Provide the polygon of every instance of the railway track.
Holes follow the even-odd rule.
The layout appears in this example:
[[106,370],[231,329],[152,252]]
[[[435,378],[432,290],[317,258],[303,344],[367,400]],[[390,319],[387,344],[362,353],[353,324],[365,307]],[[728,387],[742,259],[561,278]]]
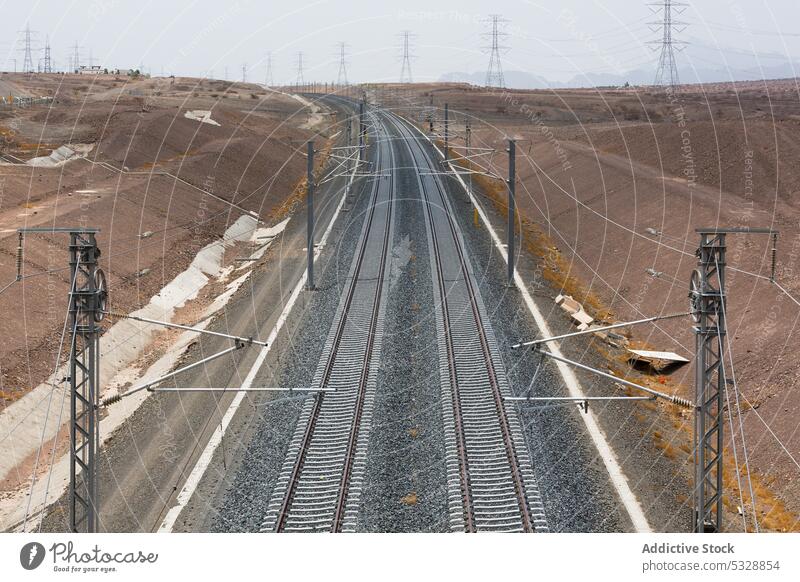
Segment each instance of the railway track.
[[[361,492],[384,325],[385,296],[388,290],[387,269],[393,230],[394,182],[394,153],[383,137],[383,130],[377,118],[371,115],[375,130],[377,158],[372,196],[346,286],[324,348],[312,385],[323,391],[304,405],[284,463],[273,491],[261,531],[311,532],[318,531],[355,531]],[[385,161],[389,172],[383,175]]]
[[[261,531],[356,531],[382,340],[393,224],[395,145],[402,143],[417,170],[417,182],[425,216],[436,301],[436,321],[445,442],[449,521],[453,531],[548,531],[543,508],[516,411],[504,404],[503,397],[510,393],[499,352],[464,249],[462,238],[436,167],[405,122],[388,114],[369,114],[378,135],[376,173],[370,203],[348,279],[312,385],[323,391],[304,405],[268,507]],[[389,126],[395,135],[382,140]],[[381,174],[387,160],[390,173]]]
[[465,253],[462,237],[440,177],[436,173],[438,169],[404,121],[391,115],[390,121],[400,135],[418,171],[417,180],[424,205],[436,300],[436,315],[446,452],[448,499],[451,530],[472,532],[487,531],[531,532],[548,531],[543,507],[516,410],[505,406],[503,396],[511,395],[493,331],[486,325],[487,315]]

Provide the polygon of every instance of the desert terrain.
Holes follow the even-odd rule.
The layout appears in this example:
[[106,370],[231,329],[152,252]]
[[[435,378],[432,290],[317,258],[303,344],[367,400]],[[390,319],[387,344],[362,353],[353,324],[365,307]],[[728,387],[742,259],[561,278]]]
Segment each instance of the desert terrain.
[[[217,238],[243,214],[250,214],[268,225],[276,222],[305,170],[305,160],[294,153],[313,132],[301,102],[255,85],[181,78],[137,79],[107,75],[91,78],[74,75],[3,75],[4,82],[30,95],[54,97],[53,106],[0,110],[0,129],[3,139],[0,155],[0,279],[5,283],[16,278],[17,228],[40,226],[95,226],[101,228],[102,263],[113,291],[112,308],[126,313],[141,306],[190,264],[197,251]],[[55,355],[52,348],[61,333],[64,300],[69,282],[65,235],[28,236],[24,244],[23,280],[0,296],[0,309],[6,315],[23,305],[18,318],[2,317],[0,331],[5,339],[0,350],[2,403],[10,403],[43,380],[52,371]],[[84,153],[60,164],[30,166],[32,158],[43,158],[63,146],[83,147]],[[210,111],[210,123],[187,117],[192,111]],[[240,252],[234,249],[228,263]]]
[[[429,130],[428,117],[434,117],[434,139],[443,144],[443,107],[448,104],[450,156],[474,171],[469,178],[477,194],[499,214],[506,212],[507,138],[516,139],[520,248],[541,265],[530,285],[539,290],[553,314],[565,315],[552,300],[559,294],[572,295],[597,322],[613,323],[688,311],[688,277],[694,267],[699,227],[767,227],[780,231],[772,283],[772,239],[764,234],[728,236],[728,337],[738,390],[724,411],[727,434],[725,508],[733,519],[750,505],[749,466],[761,527],[771,531],[798,530],[800,487],[795,480],[800,446],[797,424],[800,366],[795,357],[800,317],[800,171],[794,163],[800,151],[800,103],[796,79],[683,87],[675,93],[651,87],[537,91],[490,90],[461,84],[378,85],[364,87],[370,101],[390,108]],[[306,161],[298,152],[316,132],[331,138],[333,121],[305,101],[254,85],[185,78],[131,79],[106,75],[88,79],[75,75],[2,75],[3,90],[53,99],[52,106],[0,110],[0,286],[15,280],[18,226],[99,226],[104,247],[102,265],[109,277],[112,310],[128,313],[146,305],[208,245],[221,239],[240,218],[249,217],[265,228],[278,224],[299,200]],[[0,318],[0,394],[4,408],[47,379],[55,365],[68,283],[65,242],[56,235],[35,235],[25,238],[22,279],[0,295],[0,311],[20,316]],[[631,363],[625,351],[597,339],[583,343],[611,372],[689,399],[693,397],[692,365],[656,370]],[[675,406],[641,403],[659,413],[659,424],[645,435],[677,465],[690,470],[691,416]],[[688,317],[625,330],[630,347],[672,351],[692,361],[695,341]],[[256,246],[252,240],[225,247],[222,264],[228,266]],[[194,324],[201,309],[182,306],[176,320]],[[18,470],[3,486],[15,490],[28,473]],[[207,305],[221,289],[211,286],[199,298]],[[160,353],[165,346],[154,343],[147,350]]]
[[[34,75],[3,74],[3,89],[15,95],[47,99],[28,107],[0,107],[0,278],[2,282],[0,330],[4,339],[0,348],[0,396],[8,458],[0,469],[2,496],[13,508],[13,494],[45,470],[39,462],[46,448],[55,456],[65,453],[69,444],[63,413],[64,364],[69,350],[66,310],[70,282],[66,233],[34,233],[23,238],[21,268],[18,273],[19,227],[95,227],[110,292],[109,310],[117,314],[133,313],[185,325],[207,325],[249,275],[300,199],[307,161],[298,153],[314,135],[325,143],[330,119],[306,101],[254,85],[184,78],[130,78],[126,76]],[[125,368],[140,369],[188,349],[175,332],[114,317],[104,319],[100,376],[104,394],[131,384]]]

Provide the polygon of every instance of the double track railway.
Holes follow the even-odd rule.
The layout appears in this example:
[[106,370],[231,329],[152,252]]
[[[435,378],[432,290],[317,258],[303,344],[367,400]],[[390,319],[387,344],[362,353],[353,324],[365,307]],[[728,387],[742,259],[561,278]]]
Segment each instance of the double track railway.
[[370,115],[375,138],[376,160],[371,199],[347,282],[314,379],[320,393],[304,405],[269,504],[262,531],[356,531],[378,371],[381,354],[396,195],[395,162],[398,147],[404,147],[415,168],[419,197],[425,218],[433,281],[440,384],[445,444],[449,523],[453,531],[547,531],[547,521],[515,408],[505,406],[503,396],[511,395],[496,340],[492,331],[438,167],[407,122],[391,114],[373,111]]

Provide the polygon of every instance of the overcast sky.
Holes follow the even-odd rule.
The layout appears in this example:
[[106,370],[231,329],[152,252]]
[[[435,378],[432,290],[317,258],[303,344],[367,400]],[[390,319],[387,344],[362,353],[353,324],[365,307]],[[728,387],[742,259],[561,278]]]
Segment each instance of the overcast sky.
[[[184,1],[126,0],[32,0],[1,3],[0,63],[6,71],[23,65],[18,32],[30,24],[40,48],[48,34],[56,68],[65,68],[74,43],[80,45],[84,65],[92,55],[95,63],[111,68],[143,67],[153,74],[209,75],[241,79],[243,63],[247,63],[248,81],[264,82],[267,52],[272,52],[274,83],[294,82],[298,50],[305,52],[305,80],[335,81],[338,70],[337,42],[348,43],[348,74],[351,82],[396,81],[400,74],[399,33],[406,28],[414,33],[412,70],[414,81],[436,80],[445,72],[485,72],[488,56],[480,49],[487,43],[485,18],[493,11],[508,19],[503,69],[527,71],[559,82],[587,71],[613,73],[655,66],[656,56],[646,43],[661,36],[646,24],[661,17],[640,0],[550,0],[546,1],[406,0],[391,2],[355,0]],[[691,3],[679,18],[691,25],[677,37],[691,41],[693,50],[704,48],[699,66],[726,68],[726,60],[756,53],[765,65],[800,56],[800,7],[797,0],[705,0]]]

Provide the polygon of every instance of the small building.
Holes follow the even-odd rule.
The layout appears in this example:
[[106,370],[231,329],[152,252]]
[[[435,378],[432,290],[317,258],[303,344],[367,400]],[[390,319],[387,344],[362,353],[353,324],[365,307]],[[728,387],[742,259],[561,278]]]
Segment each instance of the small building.
[[97,65],[89,66],[82,65],[78,68],[77,73],[83,75],[96,75],[103,74],[104,69]]

